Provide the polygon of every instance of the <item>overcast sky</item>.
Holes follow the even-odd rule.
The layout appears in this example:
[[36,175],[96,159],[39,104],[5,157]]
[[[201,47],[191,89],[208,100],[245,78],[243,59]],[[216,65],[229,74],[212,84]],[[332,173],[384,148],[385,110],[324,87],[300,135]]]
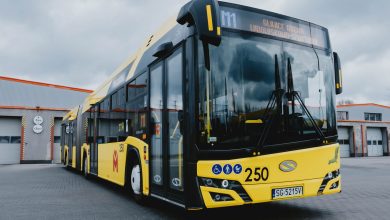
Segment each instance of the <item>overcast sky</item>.
[[[38,0],[0,0],[0,75],[90,89],[94,89],[129,56],[167,19],[177,14],[181,6],[185,4],[187,0],[141,0]],[[308,0],[229,0],[232,2],[272,11],[303,19],[324,26],[329,29],[333,49],[338,52],[342,59],[344,78],[344,94],[337,99],[351,99],[356,103],[373,102],[390,105],[390,19],[387,18],[390,12],[390,1],[384,0],[369,1],[325,0],[312,1]]]

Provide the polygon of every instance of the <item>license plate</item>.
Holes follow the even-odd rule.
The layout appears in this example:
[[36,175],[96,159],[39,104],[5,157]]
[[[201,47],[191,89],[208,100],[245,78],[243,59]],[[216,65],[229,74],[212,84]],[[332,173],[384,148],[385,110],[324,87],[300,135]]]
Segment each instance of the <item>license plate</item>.
[[294,187],[278,188],[272,189],[272,199],[278,199],[294,197],[298,197],[303,195],[303,186],[296,186],[298,187]]

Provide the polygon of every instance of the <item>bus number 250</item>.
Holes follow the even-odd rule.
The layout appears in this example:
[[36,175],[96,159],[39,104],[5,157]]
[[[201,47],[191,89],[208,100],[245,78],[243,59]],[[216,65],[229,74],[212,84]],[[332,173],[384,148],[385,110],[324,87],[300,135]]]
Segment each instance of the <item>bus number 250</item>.
[[255,169],[250,168],[246,168],[245,171],[245,173],[248,173],[248,175],[245,181],[245,182],[249,182],[256,181],[256,182],[261,181],[259,180],[265,181],[268,179],[269,175],[269,171],[267,167],[262,167],[264,168],[258,167],[253,168]]

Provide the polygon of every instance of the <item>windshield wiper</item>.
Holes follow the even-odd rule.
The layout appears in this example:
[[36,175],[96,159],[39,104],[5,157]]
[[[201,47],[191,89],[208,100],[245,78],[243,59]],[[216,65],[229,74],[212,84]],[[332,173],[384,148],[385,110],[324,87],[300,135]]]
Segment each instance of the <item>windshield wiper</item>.
[[[265,117],[265,125],[263,131],[260,136],[258,140],[257,145],[260,149],[258,150],[261,150],[265,142],[274,121],[275,117],[278,117],[282,115],[282,99],[285,92],[281,87],[281,82],[279,68],[278,60],[278,56],[276,54],[275,56],[275,89],[272,93],[267,105],[266,109],[264,113]],[[276,105],[276,111],[269,113],[274,110],[274,109]]]
[[325,136],[322,131],[318,126],[314,119],[307,108],[303,101],[298,92],[294,90],[294,86],[293,79],[291,63],[290,58],[288,58],[287,63],[287,71],[288,73],[287,78],[288,76],[287,83],[287,91],[286,95],[288,99],[288,101],[291,101],[292,109],[292,114],[294,117],[295,113],[295,99],[297,99],[299,103],[303,110],[309,118],[316,132],[320,138],[321,141],[325,141]]

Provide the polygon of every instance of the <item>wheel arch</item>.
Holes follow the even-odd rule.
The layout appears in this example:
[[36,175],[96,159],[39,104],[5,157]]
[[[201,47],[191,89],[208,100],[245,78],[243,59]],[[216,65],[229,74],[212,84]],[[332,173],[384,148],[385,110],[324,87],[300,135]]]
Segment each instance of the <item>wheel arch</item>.
[[[135,137],[128,137],[124,143],[127,145],[127,155],[125,171],[126,175],[129,170],[128,170],[134,159],[130,158],[133,156],[133,158],[137,158],[140,166],[140,171],[142,176],[141,180],[141,184],[142,194],[146,196],[150,195],[149,194],[149,159],[148,155],[149,151],[149,147],[148,144],[141,140]],[[127,177],[128,176],[125,176],[125,182],[126,184]]]
[[[128,145],[127,152],[125,170],[125,186],[127,186],[128,187],[130,183],[130,178],[132,166],[136,160],[138,162],[140,166],[140,170],[141,174],[143,174],[142,170],[141,161],[140,155],[138,149],[131,145]],[[141,188],[143,185],[143,181],[141,177]]]
[[83,144],[81,150],[81,160],[80,165],[81,163],[81,171],[83,171],[84,167],[84,159],[88,160],[87,161],[87,165],[88,165],[87,169],[87,173],[89,173],[90,169],[90,165],[89,150],[89,145]]

